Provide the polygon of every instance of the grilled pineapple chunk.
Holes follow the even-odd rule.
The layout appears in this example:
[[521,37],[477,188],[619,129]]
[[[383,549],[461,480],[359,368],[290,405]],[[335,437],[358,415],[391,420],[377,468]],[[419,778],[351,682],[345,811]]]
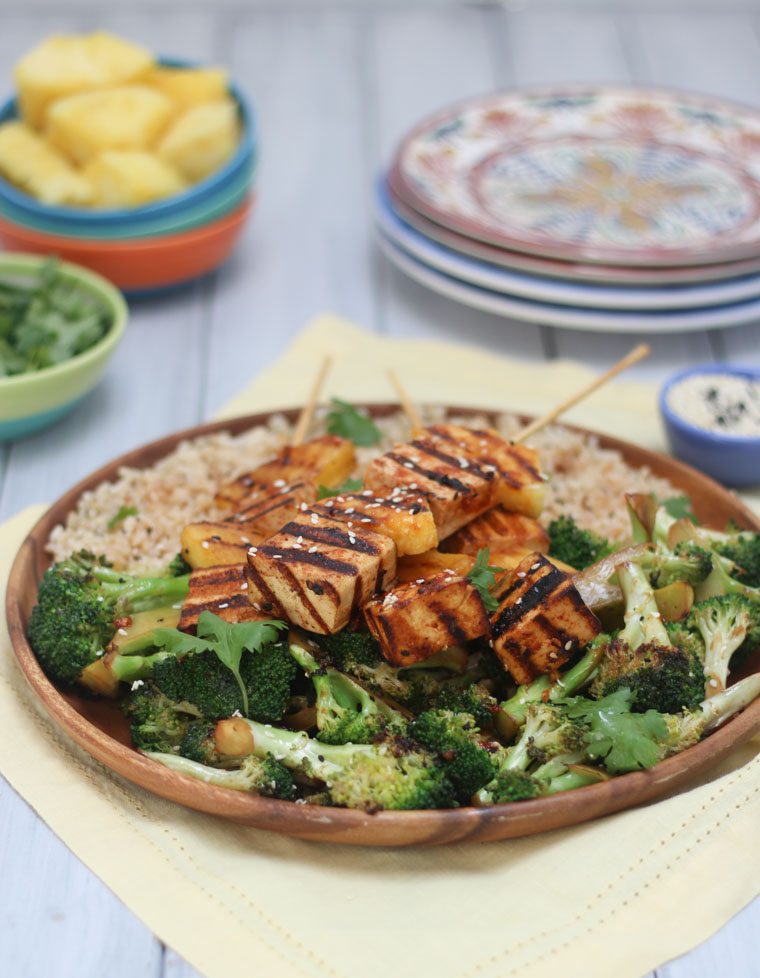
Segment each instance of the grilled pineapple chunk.
[[265,614],[255,608],[248,599],[248,584],[245,564],[239,564],[196,569],[190,574],[189,591],[182,608],[178,628],[183,631],[192,632],[196,628],[199,616],[205,609],[230,622],[239,622],[265,619],[273,616]]
[[533,551],[547,552],[549,545],[548,532],[533,518],[518,513],[508,512],[503,506],[496,506],[467,524],[446,540],[442,549],[454,552],[477,554],[478,550],[488,547],[491,552],[499,551],[508,553],[519,547],[525,553]]
[[181,534],[181,552],[184,559],[193,569],[226,565],[244,564],[251,545],[262,541],[266,537],[254,534],[247,524],[228,521],[209,521],[195,523],[185,526]]
[[365,473],[364,484],[379,495],[391,496],[401,490],[416,491],[427,499],[437,527],[439,539],[443,539],[495,504],[494,471],[485,471],[465,458],[457,447],[453,449],[441,438],[434,428],[423,429],[418,437],[408,443],[395,445],[391,451],[371,462]]
[[395,577],[396,567],[395,545],[390,539],[365,528],[349,527],[344,523],[313,513],[304,513],[258,547],[251,548],[248,558],[251,595],[271,594],[293,624],[321,634],[333,634],[348,624],[354,610],[361,607],[376,591],[386,588]]
[[420,554],[405,556],[398,560],[397,575],[400,582],[418,581],[422,579],[428,579],[436,576],[447,569],[465,577],[474,564],[474,557],[468,554],[445,553],[436,549],[432,549]]
[[153,57],[146,49],[106,32],[96,32],[85,36],[53,35],[28,52],[17,64],[14,71],[22,117],[33,127],[41,128],[47,106],[53,101],[78,92],[127,83],[140,79],[150,71],[153,64]]
[[48,144],[24,123],[12,121],[0,126],[0,174],[21,189],[47,204],[80,206],[91,203],[93,191],[87,179],[76,171],[65,157]]
[[518,683],[528,684],[539,675],[556,671],[600,632],[601,626],[597,618],[584,603],[569,577],[544,556],[537,552],[528,556],[500,583],[496,595],[500,605],[491,618],[492,644],[496,654]]
[[84,168],[84,174],[93,189],[93,205],[108,208],[117,208],[138,206],[179,193],[187,187],[186,182],[178,171],[151,153],[139,150],[109,150],[100,154]]
[[219,68],[187,68],[156,66],[147,78],[146,83],[157,88],[183,107],[189,107],[204,103],[223,99],[228,93],[228,76],[226,70]]
[[316,491],[312,483],[298,482],[281,488],[269,488],[241,501],[238,512],[226,518],[225,522],[244,524],[260,542],[277,532],[284,524],[304,511],[315,499]]
[[83,165],[105,150],[142,150],[152,146],[167,126],[174,110],[173,102],[165,95],[144,85],[126,85],[100,91],[84,92],[68,96],[51,103],[46,114],[46,132],[51,142],[76,163]]
[[222,486],[215,497],[216,504],[221,507],[237,511],[245,505],[251,505],[272,487],[281,489],[297,483],[308,482],[329,486],[341,484],[352,472],[356,463],[355,449],[351,442],[336,436],[325,435],[294,446],[285,446],[274,459]]
[[402,667],[424,660],[451,645],[480,637],[489,632],[489,622],[479,593],[470,581],[449,571],[445,571],[421,583],[407,583],[398,586],[386,594],[375,598],[365,605],[364,612],[367,625],[380,646],[384,658],[395,667]]
[[375,496],[371,489],[358,493],[347,493],[324,499],[312,506],[309,510],[360,528],[364,527],[386,536],[395,543],[399,557],[409,554],[421,554],[437,546],[438,536],[432,513],[424,498],[415,493],[400,493],[386,499]]
[[162,159],[176,168],[191,182],[199,181],[217,170],[232,156],[239,141],[239,123],[237,106],[231,98],[225,98],[191,107],[175,122],[162,139],[158,147],[158,152]]
[[442,424],[432,426],[428,429],[437,439],[441,448],[469,463],[481,471],[493,474],[496,500],[508,510],[536,518],[541,513],[545,492],[545,480],[541,473],[537,452],[527,446],[511,443],[492,429],[474,429],[458,425]]

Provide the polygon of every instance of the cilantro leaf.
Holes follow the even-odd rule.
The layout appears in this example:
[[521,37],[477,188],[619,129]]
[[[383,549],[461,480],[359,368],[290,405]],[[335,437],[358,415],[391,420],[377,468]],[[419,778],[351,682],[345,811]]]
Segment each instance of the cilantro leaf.
[[329,433],[345,438],[360,446],[370,446],[378,444],[381,440],[381,433],[370,417],[361,413],[349,403],[338,398],[332,398],[332,408],[327,416],[327,429]]
[[199,616],[197,631],[199,638],[206,639],[221,662],[228,667],[235,677],[240,687],[245,716],[248,712],[248,698],[246,689],[240,673],[240,664],[243,650],[258,651],[264,646],[276,641],[278,631],[288,627],[285,622],[274,621],[231,623],[208,611],[203,611]]
[[684,494],[659,501],[669,515],[677,519],[685,518],[689,520],[694,524],[698,522],[692,510],[692,504],[690,498]]
[[469,579],[479,592],[488,613],[498,610],[498,601],[490,592],[495,583],[497,574],[502,573],[504,569],[499,567],[489,566],[489,550],[486,546],[478,551],[474,565],[467,575]]
[[138,509],[133,506],[128,506],[122,505],[114,516],[106,524],[108,530],[112,530],[119,524],[129,517],[138,515]]
[[200,639],[173,628],[156,628],[151,635],[155,645],[178,657],[191,653],[207,651],[211,648],[209,641]]
[[667,724],[662,714],[651,709],[643,713],[631,713],[632,692],[627,688],[621,688],[597,701],[582,697],[570,698],[563,707],[571,718],[583,721],[589,728],[586,741],[589,758],[602,760],[609,773],[618,774],[651,767],[662,758],[660,744],[667,736]]
[[361,480],[348,478],[339,486],[334,488],[322,485],[319,485],[317,492],[317,500],[331,497],[345,493],[357,492],[362,489],[363,484]]

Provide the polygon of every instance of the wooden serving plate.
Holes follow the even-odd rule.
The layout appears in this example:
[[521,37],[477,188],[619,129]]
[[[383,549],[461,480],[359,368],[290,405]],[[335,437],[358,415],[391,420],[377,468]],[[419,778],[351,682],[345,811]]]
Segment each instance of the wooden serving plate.
[[[375,846],[400,846],[489,841],[518,837],[569,826],[638,805],[682,788],[760,730],[760,699],[697,745],[651,768],[554,796],[485,808],[365,814],[359,811],[303,805],[258,797],[207,785],[148,760],[130,746],[128,727],[118,707],[112,701],[89,699],[75,691],[59,690],[45,677],[26,639],[26,627],[42,574],[50,562],[44,547],[54,525],[62,522],[84,492],[115,478],[120,466],[148,467],[174,449],[180,441],[224,430],[237,434],[268,421],[274,412],[198,426],[154,442],[118,458],[87,477],[58,500],[35,525],[17,553],[10,575],[7,594],[7,616],[13,648],[22,672],[51,718],[82,748],[113,771],[145,789],[184,806],[247,825],[312,840]],[[742,527],[760,531],[760,520],[730,492],[692,468],[664,456],[611,437],[598,435],[600,446],[615,449],[634,467],[647,466],[691,497],[696,516],[707,525],[721,527],[732,518]],[[399,412],[396,404],[367,406],[373,417],[387,416]],[[449,413],[460,416],[485,415],[487,411],[450,407]],[[760,670],[760,649],[745,670]],[[299,410],[275,412],[295,420]]]

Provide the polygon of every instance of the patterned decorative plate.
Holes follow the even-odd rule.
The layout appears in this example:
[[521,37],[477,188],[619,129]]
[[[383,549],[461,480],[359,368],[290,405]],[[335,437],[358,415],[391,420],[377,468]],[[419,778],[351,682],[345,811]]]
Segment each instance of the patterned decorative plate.
[[464,235],[518,251],[552,257],[623,265],[696,264],[726,262],[759,255],[760,247],[760,113],[728,102],[696,95],[647,89],[594,87],[568,90],[513,91],[479,98],[448,109],[423,122],[402,144],[393,171],[394,184],[405,201],[419,212]]
[[383,252],[401,271],[433,291],[467,306],[517,321],[592,332],[640,333],[665,333],[724,328],[758,322],[760,318],[760,298],[712,308],[663,311],[644,311],[595,309],[525,299],[476,286],[426,265],[380,232],[378,240]]
[[722,281],[760,273],[760,257],[740,261],[715,264],[676,266],[621,266],[544,257],[505,249],[483,241],[469,238],[433,221],[410,207],[398,196],[389,180],[384,180],[383,192],[390,206],[399,219],[429,240],[460,254],[483,261],[495,266],[546,278],[591,284],[622,285],[637,287],[681,285]]
[[384,236],[427,266],[470,284],[510,296],[570,306],[584,306],[591,309],[634,311],[704,309],[760,297],[760,273],[731,280],[674,286],[649,287],[567,281],[518,271],[514,269],[497,266],[453,250],[421,233],[397,215],[380,184],[375,209],[375,223]]

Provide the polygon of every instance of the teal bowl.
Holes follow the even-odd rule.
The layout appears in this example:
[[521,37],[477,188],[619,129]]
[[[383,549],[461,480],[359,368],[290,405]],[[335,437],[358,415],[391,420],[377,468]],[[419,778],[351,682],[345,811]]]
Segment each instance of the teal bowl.
[[[201,226],[233,210],[250,188],[258,155],[255,118],[246,96],[232,83],[228,92],[237,104],[240,122],[240,141],[232,157],[218,170],[181,193],[135,208],[113,209],[78,208],[44,204],[0,177],[0,216],[34,230],[69,237],[111,240],[175,233]],[[18,117],[17,101],[13,97],[0,106],[0,123]],[[196,67],[194,63],[161,57],[158,63],[171,67]]]
[[[122,294],[103,278],[77,265],[61,262],[60,269],[65,278],[101,302],[111,314],[113,324],[105,336],[90,349],[58,365],[30,373],[0,378],[0,441],[4,442],[20,438],[49,426],[74,408],[97,384],[122,338],[128,319],[128,309]],[[5,253],[0,255],[0,278],[22,279],[36,275],[47,259],[29,255]]]

